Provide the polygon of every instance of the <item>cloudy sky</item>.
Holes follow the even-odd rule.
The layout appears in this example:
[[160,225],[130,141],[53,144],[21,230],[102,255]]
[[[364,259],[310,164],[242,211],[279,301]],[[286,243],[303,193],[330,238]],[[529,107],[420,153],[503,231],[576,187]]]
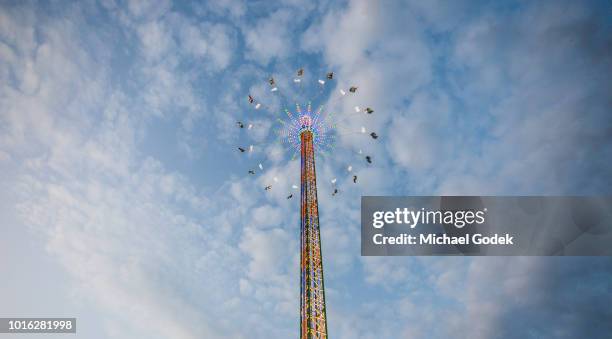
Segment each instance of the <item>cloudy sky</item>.
[[[361,195],[428,195],[455,194],[496,195],[612,194],[612,76],[612,5],[607,1],[459,1],[345,2],[288,0],[275,2],[230,0],[203,2],[105,1],[1,2],[0,16],[0,316],[77,316],[79,338],[296,338],[299,329],[298,200],[285,198],[299,175],[299,165],[274,142],[273,123],[284,102],[270,92],[265,79],[273,74],[290,95],[294,70],[305,66],[307,84],[331,70],[337,76],[314,101],[341,115],[357,104],[375,107],[373,116],[346,119],[338,123],[350,131],[365,125],[382,136],[375,142],[357,133],[340,134],[333,156],[317,160],[329,331],[332,338],[541,338],[603,338],[612,331],[612,260],[608,258],[475,258],[361,257],[359,253],[359,207]],[[331,93],[358,84],[358,95],[339,102]],[[270,109],[254,111],[245,98],[251,92]],[[235,126],[237,120],[253,122],[257,127],[247,133]],[[344,169],[351,163],[360,176],[355,186]],[[251,154],[238,154],[236,145],[259,144]],[[337,176],[341,194],[332,198],[329,180]],[[371,166],[355,155],[360,148],[375,158]],[[265,169],[250,177],[246,170],[265,160]],[[280,181],[269,193],[262,190],[276,176]]]

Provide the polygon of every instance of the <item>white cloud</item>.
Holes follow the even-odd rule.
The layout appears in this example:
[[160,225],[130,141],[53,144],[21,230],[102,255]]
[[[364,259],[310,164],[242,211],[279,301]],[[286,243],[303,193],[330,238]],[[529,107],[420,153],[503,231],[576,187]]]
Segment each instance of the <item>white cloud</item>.
[[286,231],[279,228],[274,228],[267,230],[258,230],[254,228],[246,227],[242,241],[241,239],[240,247],[244,252],[249,253],[251,260],[249,264],[248,275],[251,279],[258,281],[273,281],[279,278],[281,274],[285,273],[286,261],[292,257],[286,253],[296,253],[296,251],[288,251],[288,245],[291,238]]
[[447,159],[450,155],[449,140],[454,138],[453,126],[448,123],[451,114],[448,100],[444,94],[435,98],[429,93],[417,93],[413,98],[406,113],[395,114],[390,122],[391,126],[388,132],[391,137],[388,145],[392,160],[406,168],[420,170],[438,166],[441,159]]
[[167,12],[171,7],[171,2],[168,0],[159,1],[151,0],[129,0],[127,4],[130,14],[134,16],[137,20],[153,20],[161,16]]
[[251,214],[250,222],[249,223],[259,228],[266,228],[266,226],[276,226],[282,223],[283,216],[279,208],[268,205],[264,205],[254,209]]
[[229,14],[230,17],[235,18],[239,18],[243,16],[246,12],[247,8],[247,4],[242,0],[221,0],[217,1],[211,2],[206,3],[206,10],[210,10],[216,14],[222,16]]
[[269,63],[274,58],[282,58],[287,56],[292,45],[290,34],[290,30],[292,22],[292,15],[290,11],[285,9],[280,9],[273,12],[267,17],[259,19],[254,27],[249,27],[243,28],[243,32],[248,50],[248,56],[264,65]]

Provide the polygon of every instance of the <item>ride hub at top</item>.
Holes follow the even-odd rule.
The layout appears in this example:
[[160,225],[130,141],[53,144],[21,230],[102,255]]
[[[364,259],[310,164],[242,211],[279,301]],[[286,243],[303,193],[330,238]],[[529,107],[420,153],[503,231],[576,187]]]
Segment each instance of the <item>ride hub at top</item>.
[[312,111],[310,102],[304,111],[299,104],[295,104],[295,110],[292,112],[287,109],[284,110],[288,118],[282,122],[277,132],[280,138],[280,142],[295,154],[299,153],[301,140],[300,135],[303,131],[309,131],[313,133],[312,141],[315,152],[323,154],[329,154],[334,147],[337,134],[334,133],[334,125],[329,119],[329,115],[323,114],[321,105],[316,111]]

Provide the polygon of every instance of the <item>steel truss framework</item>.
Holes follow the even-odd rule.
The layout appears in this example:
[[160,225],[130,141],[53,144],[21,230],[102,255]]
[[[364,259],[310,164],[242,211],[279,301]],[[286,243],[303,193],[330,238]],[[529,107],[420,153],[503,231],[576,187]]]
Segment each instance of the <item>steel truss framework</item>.
[[300,338],[327,338],[327,325],[324,288],[323,268],[319,222],[313,140],[313,132],[306,127],[300,134],[301,146],[301,279],[300,290],[301,294],[300,301]]

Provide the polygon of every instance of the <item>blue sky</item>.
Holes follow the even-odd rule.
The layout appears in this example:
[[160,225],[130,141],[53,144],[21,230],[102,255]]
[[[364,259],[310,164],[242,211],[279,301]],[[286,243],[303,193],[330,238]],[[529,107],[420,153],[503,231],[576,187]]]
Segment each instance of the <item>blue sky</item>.
[[[317,161],[329,328],[333,338],[558,337],[603,337],[610,333],[612,261],[608,258],[390,258],[368,258],[359,256],[359,196],[364,195],[495,195],[610,194],[612,66],[612,8],[607,1],[489,2],[485,1],[321,2],[290,0],[275,3],[228,0],[210,2],[108,1],[3,2],[0,8],[0,229],[1,316],[77,316],[79,338],[294,338],[298,330],[298,201],[285,199],[299,175],[298,163],[276,153],[272,121],[286,102],[270,93],[266,80],[272,74],[290,95],[293,72],[304,66],[308,84],[332,70],[337,78],[328,84],[318,103],[341,115],[358,105],[374,107],[374,115],[341,120],[344,128],[355,131],[364,125],[381,136],[376,142],[356,133],[340,136],[334,155]],[[332,94],[353,84],[359,86],[358,94],[338,101]],[[251,92],[272,109],[254,111],[245,98]],[[252,155],[239,155],[236,145],[261,144]],[[248,133],[235,127],[236,120],[254,122],[258,127]],[[265,159],[265,171],[249,177],[246,170]],[[355,186],[344,168],[353,164],[361,179]],[[370,167],[355,153],[360,149],[375,157]],[[332,198],[330,180],[337,176],[341,194]],[[280,180],[269,193],[262,190],[275,176]],[[305,100],[317,91],[306,87]]]

